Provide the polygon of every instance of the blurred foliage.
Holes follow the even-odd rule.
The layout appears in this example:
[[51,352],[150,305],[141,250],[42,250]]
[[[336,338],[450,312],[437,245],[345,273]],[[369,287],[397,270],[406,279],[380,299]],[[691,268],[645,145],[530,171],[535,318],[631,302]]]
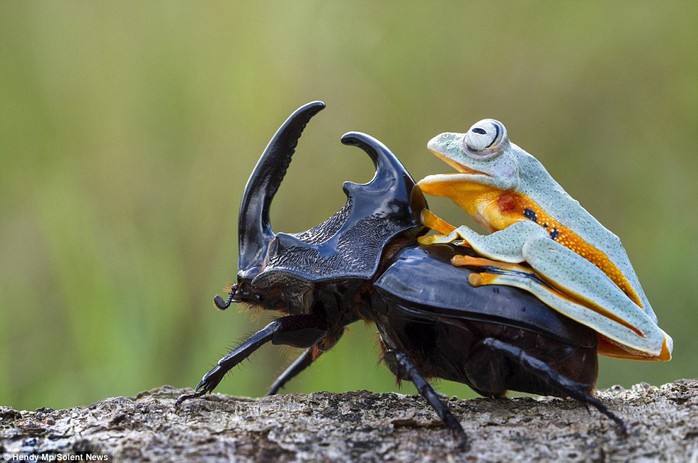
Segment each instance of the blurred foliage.
[[[358,149],[340,146],[338,138],[349,129],[371,133],[392,148],[416,178],[450,169],[423,148],[430,137],[444,131],[462,131],[481,118],[493,116],[505,122],[513,141],[539,157],[564,187],[623,240],[664,329],[675,338],[675,359],[665,364],[602,359],[599,387],[645,381],[657,384],[698,374],[696,323],[698,316],[698,215],[693,211],[698,194],[698,87],[697,2],[681,2],[318,2],[30,2],[5,0],[0,7],[0,404],[23,408],[72,406],[165,384],[190,387],[230,346],[274,315],[215,311],[210,298],[233,279],[236,266],[236,215],[243,186],[265,144],[288,113],[309,100],[324,99],[328,104],[306,133],[272,211],[276,230],[300,231],[320,222],[343,204],[342,180],[368,181],[372,165]],[[395,390],[394,380],[386,368],[377,364],[374,328],[357,324],[337,347],[291,384],[287,391]],[[221,392],[259,396],[297,352],[265,347],[219,386]],[[433,208],[457,223],[464,215],[448,202],[431,200]],[[473,394],[463,385],[440,383],[443,391],[465,397]]]

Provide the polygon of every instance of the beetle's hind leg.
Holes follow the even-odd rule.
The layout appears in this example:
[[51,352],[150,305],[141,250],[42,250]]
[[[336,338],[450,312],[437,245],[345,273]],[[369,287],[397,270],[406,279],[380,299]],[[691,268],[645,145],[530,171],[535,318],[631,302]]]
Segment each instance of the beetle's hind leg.
[[518,347],[494,338],[487,338],[482,341],[483,346],[502,355],[519,366],[547,383],[552,385],[562,393],[580,402],[593,407],[616,423],[622,434],[627,434],[627,426],[623,420],[607,408],[605,404],[589,393],[589,385],[574,381],[561,374],[553,369],[543,361],[529,354],[522,349]]

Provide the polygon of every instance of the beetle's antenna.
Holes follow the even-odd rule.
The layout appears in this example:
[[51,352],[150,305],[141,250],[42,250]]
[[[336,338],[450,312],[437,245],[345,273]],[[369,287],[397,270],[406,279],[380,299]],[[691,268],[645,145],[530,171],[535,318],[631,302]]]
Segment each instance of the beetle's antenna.
[[218,309],[223,310],[227,309],[231,304],[233,300],[235,292],[236,292],[238,285],[233,285],[230,291],[226,300],[224,300],[221,296],[217,294],[214,298],[214,303]]

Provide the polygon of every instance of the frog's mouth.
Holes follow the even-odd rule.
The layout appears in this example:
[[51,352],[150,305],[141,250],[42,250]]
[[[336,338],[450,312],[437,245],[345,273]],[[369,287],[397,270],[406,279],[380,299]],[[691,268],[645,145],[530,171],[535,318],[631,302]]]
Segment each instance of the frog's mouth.
[[454,168],[457,172],[430,175],[420,180],[417,184],[425,193],[434,195],[451,197],[451,193],[446,193],[451,190],[451,186],[460,185],[470,185],[481,184],[485,178],[491,178],[489,174],[467,167],[435,150],[428,147],[431,152],[450,166]]
[[481,183],[474,180],[473,177],[479,174],[474,174],[459,172],[449,172],[451,173],[429,175],[420,180],[417,184],[424,193],[439,196],[449,196],[448,194],[438,193],[441,191],[447,191],[443,189],[448,187],[448,185],[476,185]]
[[429,151],[447,164],[454,168],[457,172],[446,173],[439,175],[448,176],[454,176],[458,177],[462,174],[473,175],[480,175],[488,177],[492,176],[484,172],[472,169],[444,155],[433,149],[429,149]]

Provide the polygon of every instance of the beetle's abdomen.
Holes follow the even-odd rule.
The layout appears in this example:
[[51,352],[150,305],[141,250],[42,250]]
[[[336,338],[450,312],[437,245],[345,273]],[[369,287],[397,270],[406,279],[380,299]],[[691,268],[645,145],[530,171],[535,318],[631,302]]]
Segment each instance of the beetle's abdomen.
[[[538,374],[525,363],[518,362],[505,353],[489,347],[493,340],[520,351],[541,363],[554,375],[561,376],[582,385],[587,392],[593,391],[598,371],[597,346],[582,346],[569,343],[528,330],[500,323],[484,322],[445,317],[434,320],[421,319],[410,307],[399,305],[392,305],[382,322],[378,321],[381,337],[396,348],[408,353],[421,373],[426,377],[436,377],[466,384],[482,395],[490,397],[503,397],[508,390],[565,397],[566,393],[555,387],[553,382]],[[578,325],[579,331],[591,331],[586,327]]]

